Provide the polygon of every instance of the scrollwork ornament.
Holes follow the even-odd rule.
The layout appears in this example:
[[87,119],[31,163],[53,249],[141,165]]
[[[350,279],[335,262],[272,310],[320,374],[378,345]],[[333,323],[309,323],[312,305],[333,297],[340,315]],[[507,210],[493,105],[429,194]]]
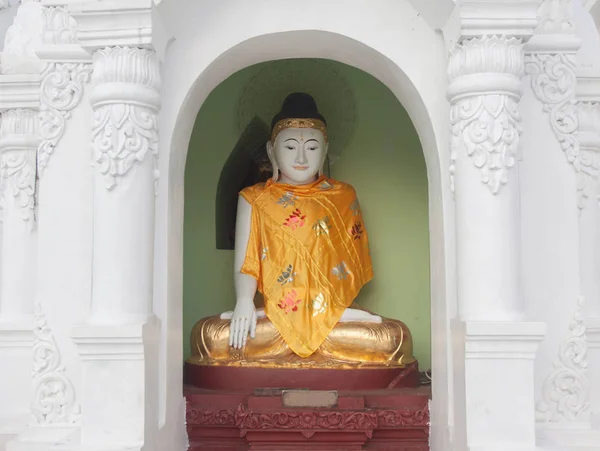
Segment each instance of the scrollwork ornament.
[[0,160],[0,169],[2,180],[4,200],[13,199],[20,210],[22,219],[28,223],[32,228],[35,222],[35,173],[36,169],[35,156],[35,151],[21,150],[15,151],[5,151]]
[[93,159],[105,181],[106,189],[112,190],[117,186],[118,182],[144,160],[148,154],[154,156],[154,168],[155,192],[158,181],[158,131],[157,116],[160,106],[160,65],[156,54],[150,50],[124,47],[112,47],[97,51],[94,55],[94,62],[92,103],[94,110],[92,134],[93,150]]
[[543,387],[543,399],[538,403],[536,411],[536,419],[541,422],[555,423],[581,421],[585,422],[589,421],[589,382],[586,376],[587,362],[587,352],[588,346],[586,338],[586,329],[584,323],[584,297],[579,297],[574,316],[569,326],[569,335],[560,345],[558,358],[554,364],[554,369],[545,380]]
[[600,187],[600,105],[595,102],[578,102],[579,134],[580,156],[580,171],[577,175],[578,191],[580,195],[578,199],[578,205],[581,211],[592,201],[598,200],[598,191]]
[[106,189],[111,190],[117,185],[119,179],[125,176],[137,164],[142,162],[148,153],[154,156],[154,170],[155,182],[158,178],[158,139],[157,116],[153,111],[146,107],[129,104],[113,104],[99,107],[94,111],[93,133],[93,146],[94,160],[105,180]]
[[456,161],[460,153],[466,154],[481,173],[481,180],[490,190],[493,194],[497,194],[503,185],[507,183],[509,169],[514,166],[515,162],[519,155],[519,148],[521,129],[520,123],[521,119],[518,104],[518,98],[503,94],[490,94],[488,95],[478,95],[461,99],[453,104],[450,111],[452,136],[451,147],[451,182],[454,190],[454,176]]
[[541,4],[538,10],[538,25],[534,33],[542,34],[555,33],[573,33],[574,31],[572,4],[572,0],[544,0]]
[[[16,109],[3,112],[0,130],[0,139],[6,140],[4,144],[8,143],[8,147],[4,148],[0,156],[0,182],[2,201],[6,208],[11,199],[19,210],[22,218],[33,229],[35,222],[35,199],[36,173],[35,148],[37,144],[36,138],[38,133],[37,113],[33,110],[23,109]],[[30,141],[30,144],[24,144],[21,140],[16,148],[9,143],[14,139]]]
[[[581,164],[579,143],[577,138],[579,125],[575,95],[576,77],[576,58],[574,53],[543,54],[533,53],[526,56],[525,67],[527,72],[531,77],[532,88],[537,98],[544,106],[544,111],[548,113],[551,127],[569,163],[573,165],[574,169],[579,173]],[[578,199],[582,196],[580,187],[578,187]]]
[[80,423],[80,407],[76,400],[75,389],[65,373],[65,369],[61,364],[60,353],[48,324],[39,304],[36,304],[34,318],[33,371],[34,394],[31,409],[36,423],[43,425],[74,425]]
[[82,97],[85,84],[89,83],[92,71],[92,65],[85,63],[52,63],[47,65],[42,75],[40,117],[40,131],[42,139],[38,151],[38,166],[41,177],[48,165],[49,160],[60,140],[64,134],[67,120],[70,116],[70,111],[78,105]]

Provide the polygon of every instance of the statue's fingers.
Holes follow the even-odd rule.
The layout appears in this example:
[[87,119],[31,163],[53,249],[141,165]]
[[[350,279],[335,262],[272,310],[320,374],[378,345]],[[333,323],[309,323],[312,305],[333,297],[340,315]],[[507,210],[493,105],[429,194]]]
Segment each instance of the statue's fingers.
[[256,312],[254,312],[251,320],[250,329],[250,334],[251,338],[255,338],[257,322],[257,317]]
[[248,318],[244,318],[242,322],[241,332],[240,341],[240,348],[243,348],[246,342],[247,337],[248,333]]
[[244,323],[243,340],[242,346],[244,347],[246,344],[250,330],[251,324],[251,318],[247,318]]
[[230,323],[229,343],[229,346],[233,346],[234,345],[234,341],[236,330],[236,325],[237,319],[233,319]]
[[236,348],[239,349],[242,347],[242,336],[245,318],[240,318],[240,320],[236,336]]

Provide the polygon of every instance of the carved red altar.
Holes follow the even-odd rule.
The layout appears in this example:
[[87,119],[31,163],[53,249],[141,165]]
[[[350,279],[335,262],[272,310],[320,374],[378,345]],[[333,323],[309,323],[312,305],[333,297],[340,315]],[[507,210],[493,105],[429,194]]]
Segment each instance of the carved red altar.
[[[310,449],[314,451],[352,450],[392,451],[428,451],[430,387],[353,391],[331,391],[260,389],[248,393],[219,390],[207,390],[187,385],[184,390],[187,404],[187,428],[191,451],[286,451]],[[307,404],[323,402],[320,407],[300,407]]]

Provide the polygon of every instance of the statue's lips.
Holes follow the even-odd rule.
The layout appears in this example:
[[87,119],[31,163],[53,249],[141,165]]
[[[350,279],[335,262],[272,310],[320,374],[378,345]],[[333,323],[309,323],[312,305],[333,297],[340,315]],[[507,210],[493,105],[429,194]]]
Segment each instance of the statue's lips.
[[303,171],[308,169],[310,167],[306,166],[294,166],[292,167],[296,170],[301,170]]

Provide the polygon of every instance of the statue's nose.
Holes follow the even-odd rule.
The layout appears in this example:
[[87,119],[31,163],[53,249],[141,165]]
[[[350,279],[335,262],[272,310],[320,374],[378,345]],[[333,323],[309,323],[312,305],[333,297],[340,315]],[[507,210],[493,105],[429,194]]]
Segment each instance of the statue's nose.
[[300,146],[297,153],[296,158],[296,163],[299,164],[305,164],[307,163],[306,154],[304,148],[301,146]]

